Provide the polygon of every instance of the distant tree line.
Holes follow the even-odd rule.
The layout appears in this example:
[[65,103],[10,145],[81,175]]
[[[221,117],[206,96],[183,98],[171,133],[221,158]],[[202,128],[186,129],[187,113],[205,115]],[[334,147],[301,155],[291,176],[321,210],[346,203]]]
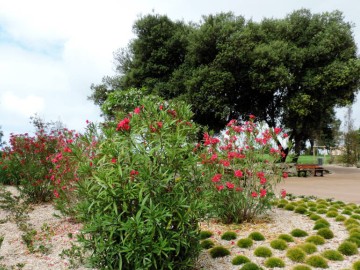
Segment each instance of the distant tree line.
[[[190,103],[195,114],[195,121],[217,132],[222,129],[229,119],[244,120],[250,114],[256,115],[258,121],[265,121],[270,127],[281,126],[287,130],[297,155],[304,148],[307,141],[313,142],[321,138],[329,147],[333,142],[335,129],[339,127],[339,122],[335,116],[335,107],[352,104],[360,84],[360,61],[353,35],[351,23],[345,22],[342,13],[338,11],[314,14],[305,8],[293,12],[282,19],[263,19],[260,23],[229,13],[204,16],[200,23],[186,23],[182,21],[173,21],[165,15],[152,14],[141,17],[134,23],[133,30],[136,36],[127,46],[114,53],[117,73],[114,77],[104,77],[101,84],[93,85],[91,97],[95,104],[100,105],[105,116],[111,118],[119,107],[114,106],[103,107],[107,100],[119,100],[132,88],[144,89],[143,93],[147,95],[154,94],[166,99],[180,99]],[[285,153],[289,150],[284,145]]]

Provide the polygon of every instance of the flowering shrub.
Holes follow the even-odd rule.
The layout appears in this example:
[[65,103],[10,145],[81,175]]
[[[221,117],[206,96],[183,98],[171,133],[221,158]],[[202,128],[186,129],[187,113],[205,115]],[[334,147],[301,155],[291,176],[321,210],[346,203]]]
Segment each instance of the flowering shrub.
[[[92,253],[91,260],[94,266],[104,269],[190,269],[200,250],[198,220],[204,211],[205,205],[200,198],[201,174],[196,155],[192,151],[198,128],[190,121],[192,115],[188,106],[181,103],[166,103],[158,104],[145,99],[129,114],[122,114],[120,120],[115,123],[108,123],[101,128],[102,138],[94,149],[93,158],[82,159],[78,170],[79,176],[78,191],[80,203],[77,209],[84,226],[83,235],[80,239]],[[94,131],[89,130],[83,137],[89,139]],[[72,152],[78,152],[76,143]]]
[[[276,163],[279,161],[282,154],[282,149],[277,146],[273,136],[281,136],[281,128],[269,129],[264,129],[254,122],[254,116],[250,116],[250,120],[239,126],[236,120],[230,121],[223,136],[213,137],[205,132],[200,155],[206,181],[206,187],[210,194],[209,202],[212,206],[213,214],[218,217],[225,223],[238,223],[251,220],[256,216],[263,213],[271,207],[270,201],[275,197],[274,190],[275,184],[279,182],[282,178],[287,176]],[[286,196],[286,192],[282,190],[282,196]],[[200,145],[198,145],[196,150],[200,149]],[[284,133],[283,137],[288,136]]]

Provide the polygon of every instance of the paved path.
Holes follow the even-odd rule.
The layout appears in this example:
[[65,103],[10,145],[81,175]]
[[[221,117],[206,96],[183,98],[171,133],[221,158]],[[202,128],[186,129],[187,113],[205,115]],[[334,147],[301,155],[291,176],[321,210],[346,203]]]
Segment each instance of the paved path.
[[314,195],[320,198],[332,198],[346,202],[352,202],[360,204],[360,169],[353,167],[350,168],[332,165],[324,166],[323,167],[331,172],[330,174],[326,174],[322,177],[319,176],[315,177],[289,177],[282,183],[278,185],[277,190],[285,189],[289,193],[296,195]]

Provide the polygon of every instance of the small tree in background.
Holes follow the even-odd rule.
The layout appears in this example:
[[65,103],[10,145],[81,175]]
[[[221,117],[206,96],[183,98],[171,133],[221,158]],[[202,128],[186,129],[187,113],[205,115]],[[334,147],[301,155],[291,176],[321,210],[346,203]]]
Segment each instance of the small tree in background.
[[346,164],[348,166],[352,165],[357,164],[359,160],[360,150],[360,130],[354,130],[353,123],[352,114],[352,110],[351,106],[349,106],[345,118],[345,131],[343,135],[344,143],[344,152],[342,156],[342,162]]

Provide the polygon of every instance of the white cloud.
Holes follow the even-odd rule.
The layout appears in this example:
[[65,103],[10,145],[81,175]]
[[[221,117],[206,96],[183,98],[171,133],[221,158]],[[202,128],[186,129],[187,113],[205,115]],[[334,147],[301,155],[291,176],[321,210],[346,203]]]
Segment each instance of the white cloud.
[[37,113],[39,113],[43,111],[45,106],[44,98],[37,96],[30,95],[25,97],[20,97],[10,92],[5,92],[0,98],[0,104],[3,104],[4,112],[8,111],[10,113],[21,114],[19,115],[26,116],[33,115]]

